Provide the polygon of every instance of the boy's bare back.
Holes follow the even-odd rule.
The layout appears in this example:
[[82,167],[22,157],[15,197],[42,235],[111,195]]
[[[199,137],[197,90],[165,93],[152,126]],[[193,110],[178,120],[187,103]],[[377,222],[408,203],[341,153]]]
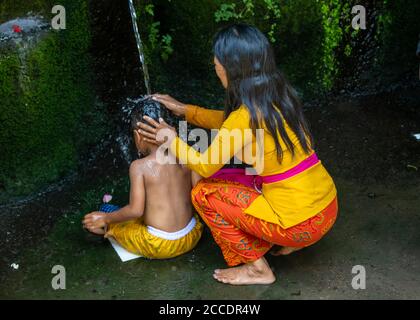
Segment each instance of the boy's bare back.
[[190,194],[191,194],[191,170],[178,164],[170,164],[162,165],[157,162],[154,153],[140,160],[136,160],[135,174],[139,174],[143,175],[145,193],[144,222],[148,225],[166,232],[175,232],[181,230],[191,221],[192,215],[192,210]]

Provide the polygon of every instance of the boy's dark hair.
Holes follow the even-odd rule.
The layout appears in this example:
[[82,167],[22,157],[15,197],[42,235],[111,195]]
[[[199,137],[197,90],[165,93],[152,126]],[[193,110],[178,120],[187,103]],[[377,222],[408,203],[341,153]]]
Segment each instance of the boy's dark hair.
[[158,122],[160,117],[166,122],[168,122],[168,113],[165,107],[158,102],[151,99],[146,99],[139,101],[131,113],[131,131],[138,129],[137,122],[146,122],[142,117],[147,116]]

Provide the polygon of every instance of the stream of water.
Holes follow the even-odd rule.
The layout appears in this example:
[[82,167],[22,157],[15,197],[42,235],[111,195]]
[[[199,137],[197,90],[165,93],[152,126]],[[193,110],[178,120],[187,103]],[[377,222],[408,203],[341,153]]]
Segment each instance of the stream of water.
[[150,80],[147,65],[145,61],[144,53],[141,39],[137,23],[137,16],[134,5],[132,0],[129,0],[129,8],[132,21],[133,28],[136,40],[139,56],[140,63],[142,67],[144,77],[144,81],[146,88],[147,92],[147,96],[151,94]]

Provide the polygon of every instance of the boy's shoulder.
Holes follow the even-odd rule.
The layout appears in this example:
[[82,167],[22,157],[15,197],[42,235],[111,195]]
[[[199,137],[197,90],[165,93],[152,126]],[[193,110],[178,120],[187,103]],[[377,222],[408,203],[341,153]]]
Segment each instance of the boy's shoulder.
[[161,171],[170,168],[177,168],[177,170],[188,173],[192,172],[187,166],[179,164],[160,164],[154,157],[150,157],[146,156],[146,157],[139,159],[133,161],[130,165],[130,174],[135,175],[141,175],[145,174],[146,175],[151,172],[155,172],[157,170]]
[[145,158],[137,159],[131,162],[130,167],[130,174],[142,174],[145,166],[148,160],[146,156]]
[[130,165],[130,173],[137,174],[143,174],[147,173],[151,170],[153,170],[157,167],[166,166],[164,165],[159,164],[155,157],[146,156],[146,157],[139,159],[133,161]]

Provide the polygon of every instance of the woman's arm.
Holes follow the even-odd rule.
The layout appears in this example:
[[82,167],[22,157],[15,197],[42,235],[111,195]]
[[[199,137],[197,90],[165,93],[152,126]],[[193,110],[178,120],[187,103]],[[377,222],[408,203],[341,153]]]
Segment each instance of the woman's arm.
[[199,152],[177,137],[176,131],[161,119],[159,123],[149,117],[144,117],[144,120],[149,123],[139,123],[139,132],[144,136],[146,141],[161,146],[165,149],[169,148],[171,153],[178,158],[181,164],[186,164],[187,167],[204,177],[209,177],[221,168],[234,156],[238,156],[249,163],[253,163],[255,159],[253,159],[252,149],[248,148],[254,140],[254,135],[249,126],[250,122],[250,118],[248,110],[243,106],[231,113],[225,121],[209,147],[202,153]]
[[251,129],[249,127],[249,115],[247,110],[241,109],[231,114],[222,125],[218,133],[207,150],[202,153],[196,150],[177,137],[171,141],[170,147],[171,153],[175,155],[181,163],[185,164],[193,171],[204,177],[208,177],[220,170],[232,157],[242,151],[246,146],[252,142],[253,136]]
[[183,103],[166,94],[152,94],[152,99],[157,101],[161,103],[174,114],[179,117],[181,116],[185,116],[187,121],[192,124],[203,128],[210,129],[216,129],[220,128],[224,120],[224,112],[219,110],[214,110],[202,108],[197,106]]
[[186,111],[185,113],[186,121],[196,126],[208,129],[217,129],[221,127],[223,123],[224,119],[224,111],[208,109],[200,107],[193,105],[186,105]]

